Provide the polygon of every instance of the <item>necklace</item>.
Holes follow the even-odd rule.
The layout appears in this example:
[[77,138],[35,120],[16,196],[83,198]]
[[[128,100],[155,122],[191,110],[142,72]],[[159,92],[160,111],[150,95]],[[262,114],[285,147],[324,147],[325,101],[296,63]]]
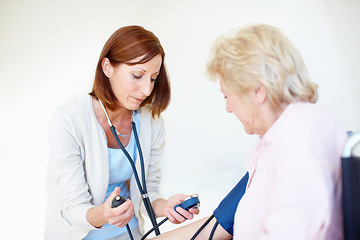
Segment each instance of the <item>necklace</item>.
[[[104,106],[101,100],[99,99],[98,99],[100,104],[104,111],[106,117],[108,121],[108,123],[110,126],[114,126],[113,125],[110,119]],[[115,128],[116,133],[121,137],[126,137],[129,135],[122,134]],[[131,114],[132,116],[132,113]],[[130,131],[131,133],[131,130]]]

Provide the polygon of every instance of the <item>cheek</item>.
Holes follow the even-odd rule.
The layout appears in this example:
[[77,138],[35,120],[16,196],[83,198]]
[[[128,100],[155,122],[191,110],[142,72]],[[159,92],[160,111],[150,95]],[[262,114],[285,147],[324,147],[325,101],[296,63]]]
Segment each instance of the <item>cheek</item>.
[[246,121],[246,116],[244,114],[241,110],[237,109],[237,110],[233,112],[240,121],[244,124],[248,121]]
[[253,111],[251,109],[249,110],[244,115],[243,123],[244,125],[245,126],[250,129],[255,129],[256,127],[256,117]]
[[239,104],[237,100],[232,97],[228,97],[226,100],[226,110],[230,113],[234,113],[236,116],[236,112],[238,112],[240,108],[239,109]]
[[113,92],[118,99],[119,97],[119,96],[123,95],[123,93],[125,89],[119,84],[114,84],[113,86],[112,84],[112,88]]
[[152,82],[151,84],[151,88],[150,95],[154,90],[155,86],[155,82]]
[[246,106],[242,107],[237,107],[233,112],[236,116],[241,122],[245,127],[247,127],[251,126],[253,121],[252,122],[253,116],[253,115],[250,109]]
[[227,106],[236,117],[241,120],[242,118],[243,112],[243,108],[237,99],[232,99],[232,100],[228,102],[228,106]]

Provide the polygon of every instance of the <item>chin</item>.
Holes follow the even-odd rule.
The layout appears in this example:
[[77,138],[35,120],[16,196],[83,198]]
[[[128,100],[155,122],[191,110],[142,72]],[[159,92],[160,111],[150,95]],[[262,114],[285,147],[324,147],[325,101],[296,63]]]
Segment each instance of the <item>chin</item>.
[[256,135],[256,133],[252,132],[245,132],[249,135]]
[[244,127],[244,129],[246,133],[246,134],[251,135],[257,134],[252,130],[252,129]]
[[249,135],[253,135],[254,133],[253,132],[246,129],[245,128],[245,133]]
[[140,104],[129,104],[127,108],[128,109],[132,111],[138,110],[140,108]]

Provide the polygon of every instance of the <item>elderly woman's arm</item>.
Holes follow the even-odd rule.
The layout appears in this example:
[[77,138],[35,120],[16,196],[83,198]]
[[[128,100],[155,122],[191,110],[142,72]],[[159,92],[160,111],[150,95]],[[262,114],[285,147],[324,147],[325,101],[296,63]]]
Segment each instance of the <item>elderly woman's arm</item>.
[[[196,232],[209,218],[207,217],[197,221],[179,228],[173,230],[162,234],[156,237],[151,239],[152,240],[189,240]],[[212,230],[216,220],[214,217],[207,225],[199,234],[196,238],[196,240],[207,240]],[[230,239],[233,237],[227,231],[222,228],[220,224],[219,224],[216,229],[215,233],[213,237],[213,240],[223,240]]]

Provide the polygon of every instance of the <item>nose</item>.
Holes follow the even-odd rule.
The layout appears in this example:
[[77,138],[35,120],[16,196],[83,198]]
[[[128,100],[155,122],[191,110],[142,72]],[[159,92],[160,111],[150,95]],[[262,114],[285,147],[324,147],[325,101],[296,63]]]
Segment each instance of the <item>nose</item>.
[[230,106],[226,100],[226,110],[228,113],[232,113]]
[[141,90],[142,94],[146,95],[144,96],[149,96],[152,92],[153,91],[154,83],[151,79],[150,77],[150,80],[143,81],[145,82],[142,84],[142,88]]

